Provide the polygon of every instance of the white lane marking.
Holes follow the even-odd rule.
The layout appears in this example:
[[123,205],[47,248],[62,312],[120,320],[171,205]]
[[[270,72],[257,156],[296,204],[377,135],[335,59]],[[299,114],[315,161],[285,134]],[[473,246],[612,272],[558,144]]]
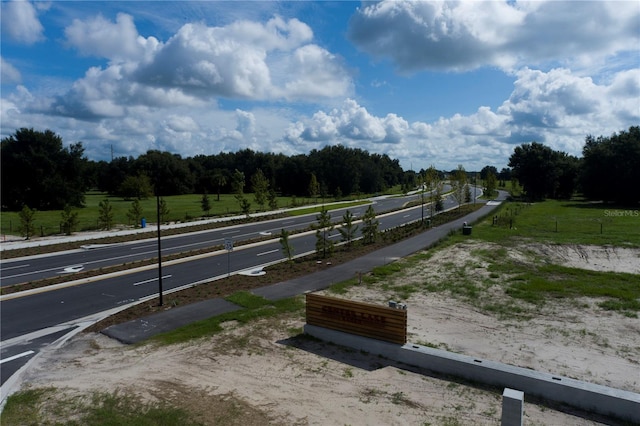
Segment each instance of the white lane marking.
[[157,247],[157,245],[155,244],[150,244],[148,245],[138,246],[130,248],[130,250],[139,250],[144,248],[153,247]]
[[[157,277],[155,278],[154,278],[138,282],[133,284],[135,286],[136,286],[140,285],[159,280],[158,279]],[[163,279],[172,277],[172,275],[167,275],[162,277]]]
[[293,223],[296,221],[290,220],[289,221],[285,221],[281,222],[282,225],[291,224],[289,223]]
[[73,266],[65,267],[62,271],[58,272],[61,274],[70,273],[76,273],[81,271],[85,268],[84,267],[83,265],[75,265]]
[[21,265],[9,267],[3,268],[3,270],[7,270],[21,268],[31,266],[28,264],[23,264],[25,265]]
[[412,216],[411,215],[411,214],[407,214],[402,217],[405,218]]
[[241,232],[238,230],[231,230],[233,231],[223,232],[222,235],[226,235]]
[[255,256],[261,256],[266,255],[277,252],[280,250],[278,249],[273,249],[275,250],[271,250],[266,252],[259,253]]
[[29,350],[29,351],[24,352],[10,357],[2,360],[0,360],[0,364],[24,357],[31,355],[35,353],[33,350]]

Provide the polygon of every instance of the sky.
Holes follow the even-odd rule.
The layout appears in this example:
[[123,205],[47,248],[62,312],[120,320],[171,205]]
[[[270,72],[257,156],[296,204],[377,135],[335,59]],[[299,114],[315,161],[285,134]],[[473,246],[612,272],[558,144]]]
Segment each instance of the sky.
[[49,129],[62,137],[65,145],[82,142],[87,157],[96,161],[160,150],[189,157],[247,150],[295,155],[337,144],[395,158],[405,170],[426,168],[479,170],[485,166],[507,167],[515,146],[535,141],[580,157],[586,136],[607,136],[640,124],[640,1],[417,1],[385,0],[378,2],[331,1],[1,1],[1,87],[0,136],[5,139],[24,127],[42,131]]

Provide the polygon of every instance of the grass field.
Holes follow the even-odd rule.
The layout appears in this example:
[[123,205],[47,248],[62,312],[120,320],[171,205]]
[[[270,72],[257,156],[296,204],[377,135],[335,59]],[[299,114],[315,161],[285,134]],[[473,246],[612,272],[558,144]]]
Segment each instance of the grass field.
[[529,239],[537,241],[548,241],[556,243],[565,243],[640,247],[640,210],[613,207],[601,204],[582,201],[561,201],[550,200],[531,204],[516,202],[505,203],[495,214],[496,222],[491,217],[475,226],[473,230],[474,237],[493,242],[503,242],[513,239]]
[[[115,197],[109,197],[106,193],[90,192],[85,197],[85,207],[73,210],[78,213],[79,224],[76,231],[88,231],[98,229],[99,203],[103,200],[108,199],[113,209],[114,215],[114,223],[127,226],[133,226],[127,215],[133,201]],[[166,222],[188,221],[204,217],[206,213],[201,208],[202,194],[191,194],[185,195],[164,197],[169,211]],[[35,213],[35,223],[36,235],[43,236],[61,234],[61,210],[54,210],[50,211],[40,211]],[[218,202],[216,194],[209,194],[211,209],[208,216],[215,217],[241,214],[241,210],[235,197],[229,194],[221,194]],[[1,212],[0,217],[1,234],[12,235],[20,235],[20,221],[17,212]],[[153,197],[139,201],[143,210],[143,215],[148,223],[156,223],[156,199]],[[278,197],[278,207],[291,207],[313,203],[319,203],[321,199]],[[255,212],[258,206],[253,199],[253,194],[245,194],[252,204],[251,212]],[[300,210],[295,214],[306,214],[316,210],[310,209],[308,210]]]

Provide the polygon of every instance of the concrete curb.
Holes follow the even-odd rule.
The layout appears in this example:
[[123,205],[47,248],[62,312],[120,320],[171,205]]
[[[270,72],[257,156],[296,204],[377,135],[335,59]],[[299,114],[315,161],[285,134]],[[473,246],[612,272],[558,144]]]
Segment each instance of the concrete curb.
[[599,385],[528,369],[453,353],[409,343],[404,345],[394,344],[307,324],[303,327],[305,333],[322,340],[343,346],[385,357],[409,365],[490,385],[511,388],[548,400],[559,402],[587,411],[618,418],[636,424],[640,424],[640,394]]

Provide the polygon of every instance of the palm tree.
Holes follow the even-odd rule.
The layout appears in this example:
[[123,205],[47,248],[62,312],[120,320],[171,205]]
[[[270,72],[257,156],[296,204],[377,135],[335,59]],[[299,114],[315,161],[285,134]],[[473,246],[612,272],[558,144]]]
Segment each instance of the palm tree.
[[227,184],[228,180],[225,171],[218,169],[217,168],[214,172],[213,178],[215,183],[217,187],[217,201],[220,201],[220,195],[221,187],[222,187]]

